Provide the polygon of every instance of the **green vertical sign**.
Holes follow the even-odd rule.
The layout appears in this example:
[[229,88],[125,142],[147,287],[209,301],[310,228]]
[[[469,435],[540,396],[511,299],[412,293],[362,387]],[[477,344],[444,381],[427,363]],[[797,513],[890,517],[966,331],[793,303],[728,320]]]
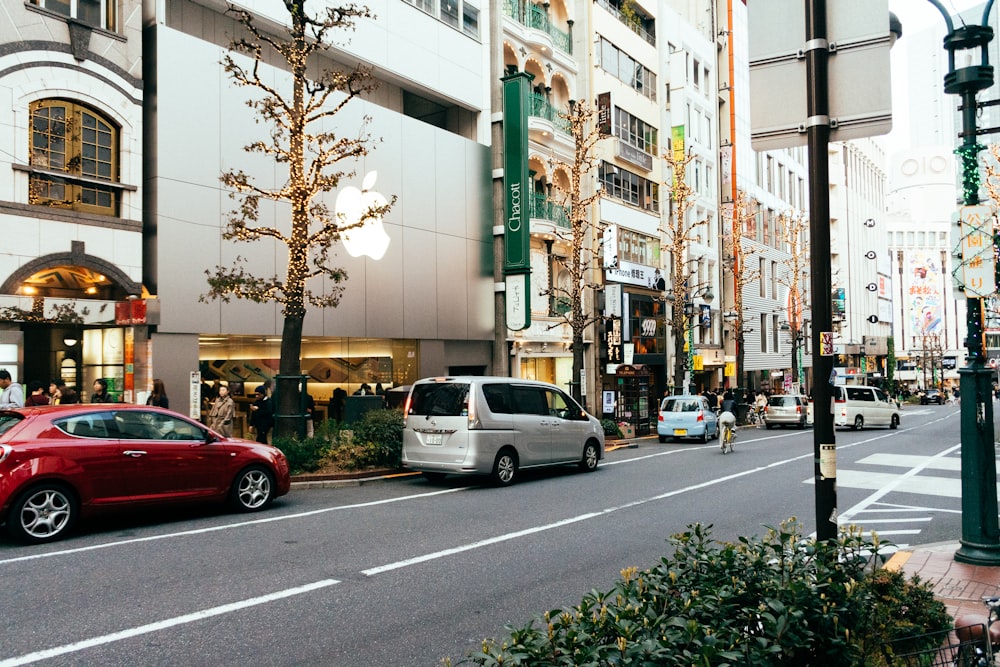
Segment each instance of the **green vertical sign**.
[[505,273],[518,273],[530,271],[530,223],[528,203],[531,194],[528,169],[528,111],[530,74],[519,72],[503,78],[504,195],[505,199]]
[[531,75],[522,71],[502,78],[503,88],[504,195],[505,230],[504,235],[504,272],[506,276],[506,305],[507,327],[513,330],[521,330],[530,327],[530,216],[528,205],[531,189],[528,166],[528,110]]

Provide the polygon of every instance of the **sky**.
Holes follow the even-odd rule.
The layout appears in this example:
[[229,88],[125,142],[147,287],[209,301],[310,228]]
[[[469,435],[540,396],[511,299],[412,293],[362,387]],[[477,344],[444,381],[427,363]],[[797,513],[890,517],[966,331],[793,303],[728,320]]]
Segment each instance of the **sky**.
[[[905,45],[908,34],[930,28],[937,27],[943,40],[946,30],[946,24],[940,11],[927,0],[889,0],[889,10],[894,13],[901,22],[903,34],[900,43],[891,51],[892,71],[893,119],[894,131],[885,136],[886,146],[890,157],[896,151],[907,148],[910,141],[908,133],[909,127],[909,110],[906,103],[909,83],[906,79],[906,70],[904,66],[906,55]],[[970,8],[983,6],[987,0],[940,0],[953,19],[960,12]],[[996,0],[992,12],[997,12],[1000,7],[1000,0]]]
[[[944,20],[939,10],[926,0],[889,0],[889,10],[897,15],[902,24],[904,39],[908,26],[923,28],[935,23],[940,23],[944,31]],[[985,3],[985,0],[941,0],[941,4],[946,8],[953,17],[960,11]]]

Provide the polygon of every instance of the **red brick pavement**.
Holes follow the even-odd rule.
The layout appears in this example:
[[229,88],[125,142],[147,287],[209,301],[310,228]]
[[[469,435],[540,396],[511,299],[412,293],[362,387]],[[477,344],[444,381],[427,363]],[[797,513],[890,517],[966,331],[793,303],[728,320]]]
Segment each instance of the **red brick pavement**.
[[932,585],[936,597],[945,603],[953,617],[968,614],[985,616],[987,609],[980,599],[984,596],[1000,594],[1000,566],[985,566],[960,563],[953,558],[960,545],[956,543],[942,543],[896,552],[885,567],[900,569],[908,576],[915,574]]

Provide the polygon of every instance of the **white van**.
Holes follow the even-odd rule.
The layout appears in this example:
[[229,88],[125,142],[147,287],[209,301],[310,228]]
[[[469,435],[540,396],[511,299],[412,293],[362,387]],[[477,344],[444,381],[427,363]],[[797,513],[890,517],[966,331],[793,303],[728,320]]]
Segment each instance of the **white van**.
[[516,479],[519,469],[575,463],[584,471],[593,471],[604,456],[604,433],[600,422],[581,408],[571,397],[554,385],[537,381],[502,377],[464,376],[429,378],[414,383],[405,404],[402,456],[402,467],[423,472],[427,478],[439,479],[448,474],[489,474],[498,485],[509,485]]
[[891,429],[896,429],[900,422],[899,404],[880,389],[868,386],[839,385],[834,388],[834,424],[838,427],[850,427],[857,431],[867,426],[887,426]]

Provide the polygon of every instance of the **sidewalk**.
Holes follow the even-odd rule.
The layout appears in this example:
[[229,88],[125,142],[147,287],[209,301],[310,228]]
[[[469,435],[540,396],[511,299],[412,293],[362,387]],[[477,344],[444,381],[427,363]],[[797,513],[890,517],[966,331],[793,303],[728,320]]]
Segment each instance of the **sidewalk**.
[[889,568],[902,570],[908,577],[915,574],[922,580],[931,584],[936,598],[944,602],[953,617],[965,614],[985,615],[988,611],[980,599],[984,596],[1000,594],[1000,566],[980,566],[954,561],[954,555],[961,544],[957,542],[947,542],[914,547],[896,552],[885,565]]

